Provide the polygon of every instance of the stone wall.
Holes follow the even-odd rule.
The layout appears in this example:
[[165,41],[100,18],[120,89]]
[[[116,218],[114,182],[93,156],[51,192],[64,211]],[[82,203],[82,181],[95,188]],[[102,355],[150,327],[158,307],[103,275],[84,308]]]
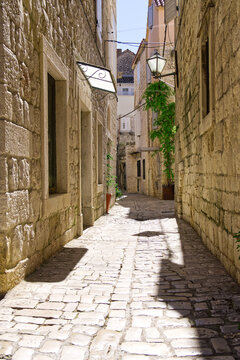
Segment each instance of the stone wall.
[[[103,130],[103,154],[104,158],[109,137],[116,144],[115,134],[116,130],[116,100],[104,94],[94,97],[76,64],[76,59],[104,66],[106,62],[104,43],[97,39],[96,30],[95,0],[75,0],[65,1],[53,0],[5,0],[0,3],[0,175],[0,293],[9,289],[67,242],[82,231],[83,224],[81,204],[81,112],[89,113],[92,124],[92,141],[90,148],[93,166],[91,174],[86,174],[92,185],[91,201],[93,210],[93,219],[104,213],[104,195],[106,188],[103,184],[100,192],[96,183],[96,119],[93,114],[95,110],[100,113]],[[44,142],[43,138],[44,128],[43,109],[45,105],[42,91],[43,81],[42,75],[43,71],[42,46],[43,41],[50,49],[59,66],[67,70],[67,120],[66,143],[67,163],[66,170],[68,179],[66,194],[50,197],[44,193]],[[115,1],[104,2],[103,11],[103,38],[107,38],[107,20],[111,12],[109,7],[115,8]],[[112,124],[111,131],[106,129],[106,110],[110,106]],[[102,164],[104,173],[105,157]],[[52,207],[47,206],[51,200]]]
[[[222,261],[228,272],[240,282],[240,262],[233,235],[240,230],[240,100],[239,96],[240,90],[240,44],[239,40],[240,22],[240,4],[239,0],[225,1],[218,0],[212,1],[184,1],[181,14],[182,18],[177,20],[177,46],[179,73],[179,86],[176,90],[177,118],[177,123],[179,127],[176,138],[176,210],[178,215],[188,221],[198,232],[209,249]],[[210,70],[210,107],[209,112],[206,116],[203,111],[203,86],[201,62],[201,42],[207,27],[209,32],[210,56],[209,64]]]

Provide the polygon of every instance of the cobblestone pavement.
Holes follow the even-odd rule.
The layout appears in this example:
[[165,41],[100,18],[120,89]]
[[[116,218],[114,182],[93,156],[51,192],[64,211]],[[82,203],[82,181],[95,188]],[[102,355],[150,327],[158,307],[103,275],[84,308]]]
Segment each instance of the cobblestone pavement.
[[0,304],[0,359],[25,360],[98,360],[105,359],[142,360],[146,359],[183,360],[229,360],[240,359],[240,333],[237,326],[240,321],[240,288],[225,271],[221,264],[208,252],[193,229],[183,221],[175,220],[172,201],[163,201],[140,195],[128,195],[111,209],[110,214],[102,217],[79,238],[72,241],[38,270],[8,293]]

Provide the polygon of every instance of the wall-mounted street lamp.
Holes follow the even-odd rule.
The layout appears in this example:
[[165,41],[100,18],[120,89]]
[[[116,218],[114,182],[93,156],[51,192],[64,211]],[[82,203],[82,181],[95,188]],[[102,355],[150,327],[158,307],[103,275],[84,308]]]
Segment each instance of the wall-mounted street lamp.
[[155,78],[160,78],[172,75],[178,75],[177,72],[178,71],[166,74],[161,74],[165,66],[167,60],[158,53],[158,51],[155,51],[155,52],[151,57],[147,59],[147,63],[152,73]]

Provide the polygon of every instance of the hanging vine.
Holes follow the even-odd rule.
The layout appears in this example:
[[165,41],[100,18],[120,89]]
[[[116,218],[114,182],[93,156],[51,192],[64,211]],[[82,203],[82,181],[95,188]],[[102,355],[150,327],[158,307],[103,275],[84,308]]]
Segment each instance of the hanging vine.
[[156,137],[159,141],[160,146],[159,150],[162,152],[164,160],[164,171],[167,177],[168,184],[173,183],[174,179],[174,174],[172,168],[174,161],[174,153],[175,149],[174,142],[174,136],[176,132],[175,119],[175,102],[171,101],[171,99],[174,94],[173,90],[169,86],[160,80],[159,82],[149,84],[144,94],[144,98],[146,102],[145,108],[146,110],[150,109],[158,114],[156,119],[154,122],[155,129],[150,132],[150,137],[153,141]]

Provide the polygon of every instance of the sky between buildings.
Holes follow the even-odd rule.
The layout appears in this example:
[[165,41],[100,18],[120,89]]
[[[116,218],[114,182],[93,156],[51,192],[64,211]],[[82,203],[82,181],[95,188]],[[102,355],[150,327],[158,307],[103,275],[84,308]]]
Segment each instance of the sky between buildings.
[[[148,0],[117,0],[117,40],[123,42],[129,42],[140,43],[142,39],[146,36],[147,13],[148,5]],[[121,44],[117,43],[117,48],[120,48],[124,50],[127,48],[136,53],[139,45],[137,44],[131,46],[130,44]]]

